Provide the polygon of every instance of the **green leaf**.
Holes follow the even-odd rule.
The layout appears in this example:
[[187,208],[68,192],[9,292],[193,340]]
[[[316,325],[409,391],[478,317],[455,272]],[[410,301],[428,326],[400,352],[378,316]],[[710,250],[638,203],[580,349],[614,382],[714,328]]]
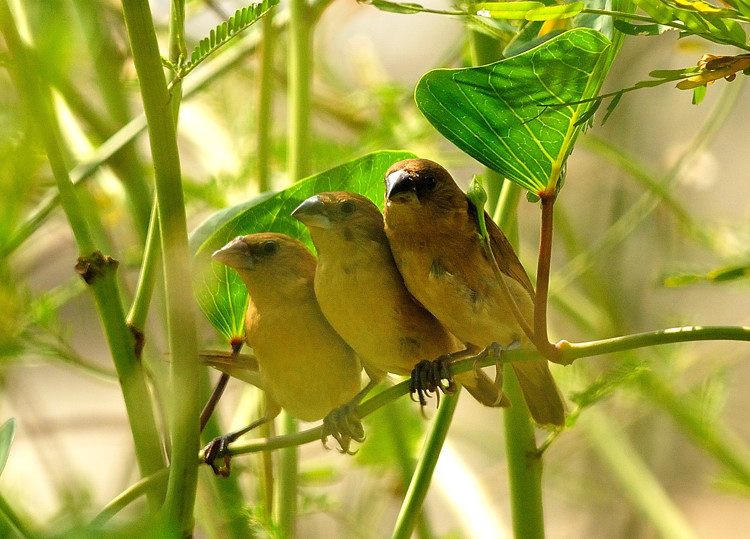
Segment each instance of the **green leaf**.
[[570,18],[579,14],[585,7],[583,2],[573,2],[568,4],[553,5],[531,10],[526,15],[526,20],[533,21],[541,21]]
[[4,423],[0,428],[0,475],[3,471],[8,459],[15,432],[15,426],[16,422],[14,418],[11,418]]
[[424,10],[423,6],[415,3],[402,3],[392,2],[385,0],[369,0],[365,1],[359,0],[363,3],[372,5],[382,11],[403,14],[411,14],[418,13]]
[[383,151],[371,154],[303,180],[278,193],[262,196],[233,208],[226,209],[211,217],[193,232],[190,244],[195,248],[193,289],[199,306],[212,325],[230,342],[244,335],[243,321],[248,299],[246,288],[235,272],[226,266],[211,261],[211,254],[237,236],[253,233],[269,231],[283,233],[300,239],[312,248],[306,228],[289,214],[305,199],[320,192],[345,190],[357,192],[371,199],[382,208],[384,174],[395,161],[416,157],[409,152],[395,151]]
[[690,5],[686,3],[678,7],[662,0],[634,0],[634,3],[650,16],[658,23],[675,27],[675,22],[688,29],[686,33],[691,33],[717,43],[730,44],[745,48],[746,34],[740,24],[735,21],[725,18],[727,14],[737,13],[726,10],[718,10],[712,13],[700,7],[709,5],[699,1]]
[[697,105],[704,99],[707,92],[707,85],[700,85],[693,88],[693,93],[692,104]]
[[209,36],[201,40],[195,47],[187,61],[179,67],[178,77],[183,78],[208,57],[256,22],[270,10],[278,4],[280,0],[262,0],[261,2],[236,10],[234,15],[210,31]]
[[596,96],[611,63],[610,41],[599,32],[586,28],[578,28],[563,33],[525,53],[481,67],[430,71],[419,81],[415,94],[417,105],[428,120],[448,139],[475,159],[526,189],[538,194],[555,187],[577,136],[583,126],[576,124],[587,112]]

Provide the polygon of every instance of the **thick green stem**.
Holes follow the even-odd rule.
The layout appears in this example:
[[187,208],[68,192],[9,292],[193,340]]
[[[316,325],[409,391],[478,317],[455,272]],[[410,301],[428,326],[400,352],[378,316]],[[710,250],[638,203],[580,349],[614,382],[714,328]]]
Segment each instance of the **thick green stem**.
[[503,390],[514,405],[504,411],[506,456],[508,463],[509,484],[512,522],[514,537],[518,539],[533,539],[545,537],[541,482],[542,474],[542,457],[536,445],[534,427],[519,384],[511,365],[506,363],[503,367]]
[[163,255],[172,382],[170,417],[172,451],[165,514],[168,523],[175,526],[185,535],[192,533],[197,474],[196,456],[199,446],[199,426],[200,402],[198,392],[194,391],[199,381],[199,366],[197,350],[195,317],[190,283],[190,261],[187,238],[187,229],[175,127],[150,9],[147,0],[123,0],[123,11],[149,129],[160,223]]
[[[85,255],[80,258],[76,268],[90,286],[100,317],[120,382],[133,436],[137,460],[142,475],[147,476],[159,470],[163,465],[160,440],[142,367],[136,356],[133,337],[125,322],[125,316],[116,279],[117,261],[98,252],[94,244],[87,220],[82,211],[64,161],[59,128],[48,90],[42,86],[41,81],[37,76],[37,67],[32,63],[15,25],[6,0],[0,0],[0,29],[18,68],[16,74],[19,92],[30,115],[35,115],[35,124],[45,126],[40,131],[58,189],[60,202],[75,236],[79,251]],[[163,498],[156,492],[150,499],[153,507]]]
[[442,447],[444,443],[457,405],[459,394],[445,396],[440,404],[431,429],[426,439],[413,476],[405,497],[391,539],[408,539],[416,527]]

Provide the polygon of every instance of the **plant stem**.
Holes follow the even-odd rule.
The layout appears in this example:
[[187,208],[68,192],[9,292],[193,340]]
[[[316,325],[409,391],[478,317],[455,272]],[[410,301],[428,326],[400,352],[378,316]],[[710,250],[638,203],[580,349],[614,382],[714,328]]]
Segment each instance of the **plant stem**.
[[[79,251],[87,256],[80,258],[77,268],[90,286],[118,375],[134,441],[136,455],[140,471],[143,476],[150,475],[163,467],[161,446],[142,366],[136,357],[133,337],[125,322],[125,317],[116,280],[116,261],[99,253],[94,244],[86,217],[82,212],[74,187],[69,177],[61,146],[61,136],[49,93],[42,85],[36,66],[31,63],[31,56],[26,54],[26,47],[19,35],[6,0],[0,0],[0,28],[18,69],[15,74],[20,94],[31,118],[36,117],[36,124],[45,126],[40,131],[59,193],[59,199],[76,239]],[[149,497],[153,508],[162,500],[158,492]]]
[[413,476],[405,497],[391,539],[408,539],[416,527],[438,459],[452,420],[458,400],[459,392],[455,394],[444,396],[434,420],[432,427],[425,441]]
[[196,330],[190,279],[190,261],[187,238],[187,229],[175,127],[151,14],[147,0],[123,0],[123,11],[149,129],[155,176],[156,190],[162,242],[172,383],[170,418],[172,449],[167,497],[164,509],[167,523],[174,525],[186,536],[192,533],[197,474],[196,455],[199,445],[199,425],[200,403],[198,393],[192,390],[197,386],[200,374],[197,350]]
[[514,405],[504,410],[504,418],[506,453],[508,462],[509,484],[512,521],[514,537],[518,539],[544,538],[544,523],[541,482],[542,470],[542,456],[537,449],[533,424],[514,370],[510,364],[504,364],[503,369],[503,390]]
[[[296,445],[279,450],[278,499],[276,505],[276,517],[280,539],[292,539],[295,535],[295,524],[297,513],[298,457]],[[281,435],[291,435],[297,433],[297,421],[285,412],[281,412],[282,424]]]
[[291,184],[310,174],[311,169],[311,135],[310,131],[311,91],[313,58],[312,51],[312,26],[309,16],[309,7],[306,0],[290,0],[288,77],[289,75],[288,102],[289,117],[288,140],[288,173]]
[[549,342],[547,326],[547,308],[552,250],[553,226],[555,194],[550,196],[542,195],[541,200],[542,210],[537,275],[536,291],[534,301],[534,343],[543,355],[549,359],[554,359],[555,349]]
[[272,118],[274,67],[273,63],[275,49],[274,45],[279,31],[274,26],[273,20],[274,10],[270,10],[261,21],[263,38],[261,43],[261,51],[258,90],[258,117],[257,140],[258,188],[261,193],[270,190],[271,186],[270,175],[271,147],[271,136]]
[[151,214],[138,280],[135,293],[127,319],[129,325],[139,331],[144,330],[157,275],[158,265],[160,259],[159,228],[158,210],[156,201],[154,201]]
[[576,359],[658,345],[683,342],[715,340],[727,340],[750,341],[750,327],[742,326],[684,326],[605,339],[582,343],[573,343],[562,341],[556,345],[560,354],[559,358],[562,364],[570,364]]

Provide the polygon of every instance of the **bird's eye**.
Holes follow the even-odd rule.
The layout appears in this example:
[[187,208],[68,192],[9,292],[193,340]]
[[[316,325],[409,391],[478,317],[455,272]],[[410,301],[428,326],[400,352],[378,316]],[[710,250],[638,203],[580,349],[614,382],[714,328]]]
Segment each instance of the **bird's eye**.
[[431,174],[424,177],[423,184],[427,190],[432,190],[437,184],[437,178],[433,175]]
[[261,248],[263,253],[267,255],[272,255],[276,253],[279,249],[279,245],[276,241],[272,240],[267,240],[262,244]]
[[354,203],[350,201],[345,201],[340,205],[342,213],[346,214],[347,215],[352,214],[355,210],[356,208]]

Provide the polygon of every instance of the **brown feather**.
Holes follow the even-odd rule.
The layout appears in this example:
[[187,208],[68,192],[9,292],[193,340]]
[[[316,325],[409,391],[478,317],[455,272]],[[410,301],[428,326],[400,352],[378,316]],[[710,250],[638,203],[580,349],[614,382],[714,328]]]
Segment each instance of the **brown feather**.
[[[306,225],[318,252],[318,262],[315,279],[315,292],[323,313],[335,329],[357,353],[368,373],[377,379],[387,372],[402,375],[408,375],[417,363],[424,360],[430,361],[464,348],[454,336],[408,292],[394,260],[385,234],[382,215],[374,203],[361,195],[345,192],[328,192],[314,196],[302,203],[292,214]],[[481,384],[473,373],[466,373],[456,379],[486,405],[498,405],[503,399],[487,379]]]
[[[409,291],[458,338],[467,343],[483,347],[495,342],[506,347],[515,341],[531,346],[512,313],[479,240],[476,210],[446,170],[438,164],[428,160],[412,159],[394,164],[386,174],[385,230],[395,260]],[[564,406],[545,360],[514,363],[530,411],[537,423],[561,425],[564,421]],[[497,225],[487,217],[486,222],[491,240],[492,249],[511,295],[528,322],[532,322],[534,290],[529,278],[507,239]]]

